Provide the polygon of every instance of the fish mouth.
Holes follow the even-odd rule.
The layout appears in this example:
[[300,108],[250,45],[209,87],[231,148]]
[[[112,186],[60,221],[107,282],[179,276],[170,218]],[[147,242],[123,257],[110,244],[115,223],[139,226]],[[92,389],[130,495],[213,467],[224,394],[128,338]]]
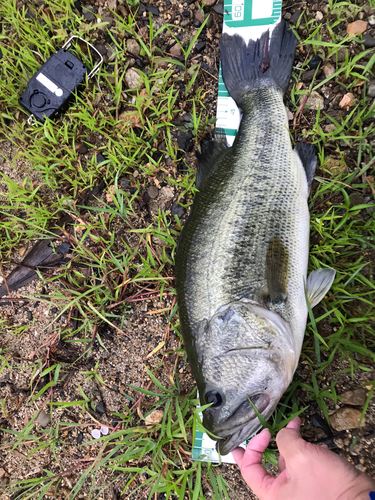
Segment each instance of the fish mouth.
[[[213,432],[222,439],[217,442],[216,447],[221,455],[226,455],[247,439],[252,434],[258,431],[262,426],[250,402],[247,400],[240,404],[232,414],[223,422],[219,426],[215,428]],[[270,396],[264,393],[260,393],[249,398],[262,416],[267,419],[273,409],[273,405]]]

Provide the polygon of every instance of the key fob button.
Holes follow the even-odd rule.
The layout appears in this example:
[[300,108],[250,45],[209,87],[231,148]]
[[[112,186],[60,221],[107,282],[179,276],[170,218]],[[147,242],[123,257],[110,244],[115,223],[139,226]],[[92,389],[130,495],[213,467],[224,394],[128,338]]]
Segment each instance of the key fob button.
[[47,101],[44,93],[36,91],[36,92],[33,93],[30,100],[30,104],[35,107],[38,108],[43,108],[46,104]]

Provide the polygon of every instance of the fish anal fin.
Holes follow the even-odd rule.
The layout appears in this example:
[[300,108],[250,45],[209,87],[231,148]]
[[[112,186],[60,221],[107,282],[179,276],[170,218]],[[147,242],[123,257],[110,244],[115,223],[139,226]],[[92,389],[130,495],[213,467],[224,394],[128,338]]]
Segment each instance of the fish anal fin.
[[197,173],[196,178],[196,187],[199,189],[203,181],[209,177],[213,170],[216,164],[218,159],[229,149],[228,145],[224,142],[212,141],[207,142],[201,145],[202,153],[197,152],[196,154],[198,161]]
[[275,236],[270,240],[266,258],[266,278],[269,297],[272,303],[278,303],[285,302],[287,298],[288,290],[289,266],[289,254],[284,244],[279,236]]
[[311,308],[315,307],[324,297],[330,289],[335,278],[336,272],[333,268],[320,268],[310,273],[307,280],[307,298],[310,304]]
[[310,189],[314,176],[317,164],[317,157],[315,148],[312,144],[302,143],[298,143],[295,147],[294,151],[298,156],[304,168],[309,189]]

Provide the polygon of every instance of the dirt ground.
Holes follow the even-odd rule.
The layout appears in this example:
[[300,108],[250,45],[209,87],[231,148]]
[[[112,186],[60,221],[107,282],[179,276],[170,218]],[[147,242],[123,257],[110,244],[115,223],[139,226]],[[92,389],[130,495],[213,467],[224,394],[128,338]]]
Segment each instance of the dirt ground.
[[[94,444],[82,448],[82,443],[92,440],[91,431],[100,424],[113,429],[117,423],[115,414],[122,414],[129,401],[126,395],[136,398],[140,395],[127,385],[146,387],[149,381],[144,366],[156,371],[160,378],[167,380],[165,365],[172,367],[177,363],[182,391],[190,392],[194,385],[190,370],[183,357],[176,352],[180,347],[179,339],[170,328],[163,314],[154,314],[155,311],[173,306],[173,296],[165,296],[161,302],[156,297],[144,302],[135,302],[121,327],[126,336],[108,326],[101,327],[100,336],[105,348],[95,339],[89,359],[84,356],[85,346],[78,343],[59,342],[54,332],[56,324],[70,325],[74,330],[74,311],[63,312],[59,304],[47,299],[49,295],[61,285],[55,281],[42,289],[40,282],[36,280],[27,286],[12,293],[15,301],[0,306],[0,315],[21,328],[17,335],[9,331],[0,332],[0,349],[7,349],[11,371],[6,366],[0,373],[0,398],[5,404],[0,420],[0,428],[18,432],[25,427],[41,405],[39,401],[30,402],[30,382],[37,377],[34,360],[48,351],[51,363],[63,363],[67,377],[62,385],[53,391],[55,401],[72,401],[82,399],[77,390],[78,384],[95,403],[95,411],[83,413],[79,406],[53,410],[52,418],[43,411],[37,421],[37,429],[48,432],[59,424],[63,429],[64,443],[57,451],[57,462],[49,448],[39,450],[30,458],[26,458],[33,444],[33,437],[22,446],[10,452],[13,436],[0,431],[0,485],[5,486],[11,482],[40,475],[45,467],[56,473],[76,465],[84,464],[85,458],[95,456],[98,447]],[[300,407],[311,405],[303,415],[303,436],[311,441],[324,440],[340,455],[375,478],[375,405],[373,401],[369,405],[364,426],[359,429],[336,432],[330,440],[316,415],[321,413],[317,405],[309,400],[307,391],[300,389],[296,395],[300,401]],[[207,116],[215,117],[219,54],[218,47],[222,21],[219,3],[214,11],[211,3],[204,10],[211,13],[212,20],[201,40],[206,44],[196,57],[203,69],[198,84],[207,88]],[[374,378],[372,362],[365,358],[360,361],[369,371],[356,372],[354,377],[344,371],[350,368],[350,362],[335,360],[317,381],[322,386],[330,387],[332,381],[337,381],[335,388],[339,396],[353,390],[352,402],[335,404],[329,398],[327,404],[332,414],[343,406],[362,409],[365,402],[361,387]],[[157,23],[179,23],[189,30],[198,16],[194,3],[179,3],[172,0],[142,3],[138,18],[140,22],[145,18],[146,8],[151,6],[159,8],[159,15],[154,17]],[[0,170],[16,182],[22,181],[27,174],[34,181],[38,181],[38,177],[23,160],[17,157],[15,146],[3,139],[1,146]],[[230,498],[241,500],[255,498],[241,478],[237,466],[221,465],[220,472],[231,488]],[[307,5],[313,14],[320,12],[326,17],[328,3],[321,1],[317,3],[288,1],[284,4],[283,15],[292,25]],[[337,106],[345,92],[339,85],[330,85],[319,89],[328,111],[336,119],[347,112]],[[158,195],[150,205],[152,211],[162,205],[167,210],[177,198],[178,192],[160,174]],[[139,490],[134,494],[120,495],[125,480],[119,475],[112,487],[103,495],[103,499],[129,498],[144,499],[149,493],[145,490]],[[66,498],[81,469],[77,468],[65,481],[56,498]],[[12,257],[12,264],[3,267],[7,275],[30,247],[21,242]],[[311,372],[307,362],[301,362],[294,378],[311,384]],[[315,110],[306,113],[297,128],[300,135],[314,124]],[[82,371],[92,371],[98,362],[98,369],[107,387],[83,376]],[[186,162],[192,166],[196,164],[193,142],[186,138]],[[147,224],[148,211],[141,203],[138,207],[138,224]],[[295,65],[300,65],[309,55],[304,49],[298,48]],[[40,194],[50,202],[56,194],[47,189]],[[166,203],[161,192],[167,186],[173,194]],[[300,24],[298,31],[302,39],[307,35],[306,25]],[[167,51],[170,41],[166,34],[160,48]],[[98,481],[103,484],[110,479],[102,470]],[[374,14],[375,10],[363,9],[364,20]],[[151,357],[147,356],[164,341],[166,345]],[[360,49],[354,44],[348,47],[352,54]],[[369,192],[364,190],[358,195],[364,199],[369,196]],[[348,147],[348,158],[354,161],[355,155]],[[0,500],[9,500],[8,493],[2,493]],[[85,498],[88,493],[83,489],[78,498]],[[68,427],[63,424],[74,422],[77,427]],[[151,187],[146,183],[143,188],[144,193]],[[302,83],[308,85],[308,77],[304,77]],[[368,34],[375,35],[375,29],[371,29]],[[359,97],[361,91],[359,87],[355,89]],[[182,213],[180,217],[183,221],[186,214]],[[291,102],[286,96],[286,105]],[[320,171],[321,176],[329,175]],[[26,301],[19,297],[29,297]],[[50,491],[47,496],[55,496]]]

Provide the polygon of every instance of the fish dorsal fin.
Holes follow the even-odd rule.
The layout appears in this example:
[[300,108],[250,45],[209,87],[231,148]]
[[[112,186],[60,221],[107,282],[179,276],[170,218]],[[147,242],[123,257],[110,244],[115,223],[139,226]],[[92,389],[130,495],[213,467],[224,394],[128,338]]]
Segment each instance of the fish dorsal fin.
[[286,302],[288,290],[289,266],[289,254],[284,244],[279,236],[275,236],[270,240],[266,258],[266,277],[269,297],[272,303],[277,303]]
[[216,160],[228,150],[229,148],[226,143],[222,142],[213,141],[209,141],[208,143],[202,145],[202,152],[200,153],[197,152],[196,155],[198,159],[198,163],[196,179],[196,187],[199,189],[203,181],[208,178],[216,164]]
[[315,148],[312,144],[302,143],[298,143],[295,147],[294,151],[300,159],[305,171],[307,181],[309,189],[310,189],[314,176],[317,164],[317,157],[316,153]]
[[310,304],[311,308],[315,307],[324,297],[330,288],[335,278],[336,272],[333,268],[320,268],[310,273],[307,280],[307,298]]

